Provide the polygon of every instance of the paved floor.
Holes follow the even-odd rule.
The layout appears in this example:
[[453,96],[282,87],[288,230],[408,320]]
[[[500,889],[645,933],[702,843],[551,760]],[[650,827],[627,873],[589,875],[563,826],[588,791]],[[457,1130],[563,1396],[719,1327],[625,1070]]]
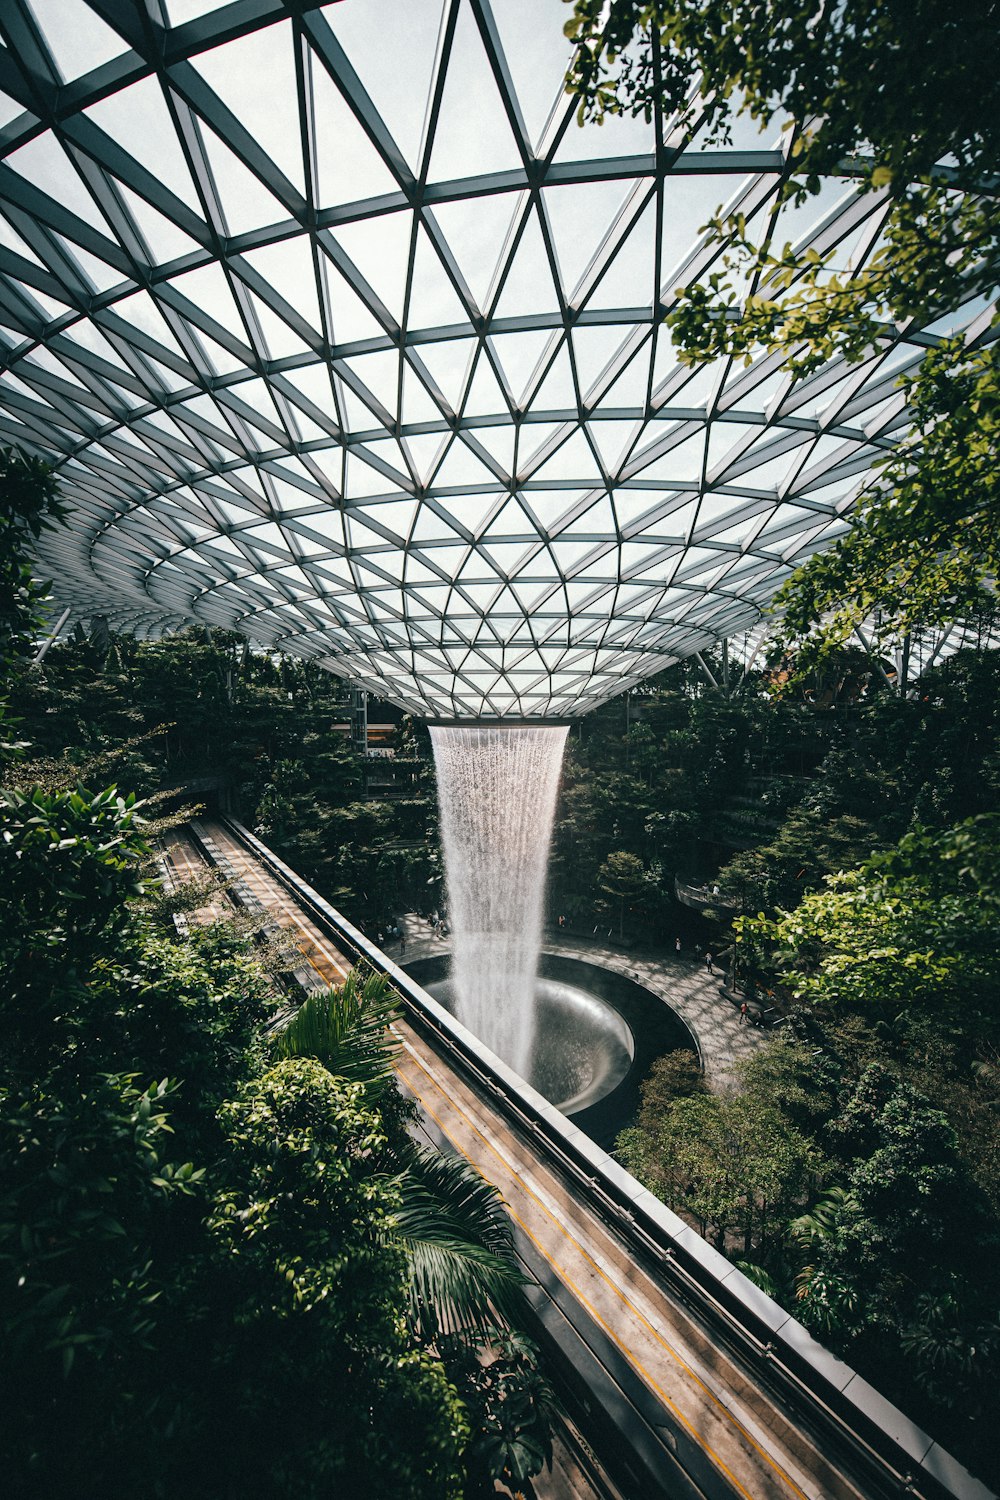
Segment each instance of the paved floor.
[[[758,1049],[767,1033],[751,1025],[741,1025],[738,1010],[723,992],[721,975],[709,975],[703,961],[640,945],[626,952],[601,943],[599,938],[585,938],[549,929],[542,946],[545,952],[583,959],[633,978],[672,1007],[694,1033],[700,1049],[707,1083],[720,1093],[734,1086],[734,1062]],[[400,957],[398,943],[387,942],[386,951],[404,965],[411,960],[449,952],[450,941],[434,936],[429,922],[411,913],[404,920],[406,939],[405,953]]]

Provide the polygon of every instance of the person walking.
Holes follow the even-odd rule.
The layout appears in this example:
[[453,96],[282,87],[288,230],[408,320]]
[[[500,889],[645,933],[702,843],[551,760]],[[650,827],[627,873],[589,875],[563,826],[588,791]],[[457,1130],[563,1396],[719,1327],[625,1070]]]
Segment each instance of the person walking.
[[681,940],[678,935],[675,939],[674,949],[675,947],[675,954],[679,957],[681,953]]
[[714,971],[713,966],[713,955],[709,950],[705,956],[706,969],[709,974],[713,974]]
[[740,1010],[740,1019],[739,1024],[742,1026],[748,1023],[749,1009],[747,1002],[745,1000],[741,1003]]

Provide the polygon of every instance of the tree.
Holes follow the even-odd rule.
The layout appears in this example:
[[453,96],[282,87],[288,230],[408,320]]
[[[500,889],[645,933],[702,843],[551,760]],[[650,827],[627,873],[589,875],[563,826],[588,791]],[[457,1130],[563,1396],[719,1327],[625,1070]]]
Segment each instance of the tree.
[[969,1040],[997,1035],[996,997],[1000,989],[1000,959],[996,945],[997,918],[1000,907],[1000,818],[983,814],[943,832],[915,829],[888,852],[872,855],[858,870],[828,877],[823,888],[806,896],[793,913],[737,920],[737,948],[771,946],[774,966],[799,999],[826,1017],[855,1013],[904,1029],[931,1016],[938,1034]]
[[[211,1290],[231,1317],[214,1319],[207,1351],[212,1375],[205,1429],[212,1433],[211,1453],[202,1449],[196,1494],[290,1493],[293,1475],[297,1493],[398,1494],[458,1500],[462,1485],[461,1455],[469,1435],[464,1413],[438,1359],[411,1343],[401,1316],[406,1256],[394,1227],[400,1204],[397,1183],[378,1166],[388,1141],[380,1114],[366,1099],[365,1085],[336,1076],[314,1059],[291,1056],[248,1084],[221,1112],[230,1150],[228,1187],[215,1197],[208,1223],[219,1260]],[[276,1430],[294,1440],[294,1456],[273,1436]]]
[[46,463],[10,448],[0,448],[0,765],[21,747],[7,735],[12,731],[7,719],[7,701],[15,670],[26,658],[44,621],[44,603],[48,596],[48,587],[36,579],[26,552],[31,541],[61,518],[54,478]]
[[318,1058],[332,1073],[357,1085],[368,1102],[378,1106],[388,1129],[380,1167],[394,1179],[401,1198],[395,1225],[406,1249],[410,1322],[414,1332],[428,1342],[440,1333],[472,1335],[493,1325],[497,1312],[512,1312],[522,1278],[514,1260],[510,1226],[498,1193],[466,1162],[415,1146],[404,1128],[408,1120],[399,1098],[392,1066],[395,1049],[389,1027],[398,1014],[398,1002],[382,976],[373,973],[362,979],[355,970],[341,986],[308,997],[276,1041],[280,1056]]
[[6,672],[29,651],[42,622],[41,607],[48,593],[47,587],[36,580],[25,554],[29,543],[60,518],[61,512],[57,501],[54,477],[46,463],[10,448],[0,448],[0,659]]
[[598,884],[603,891],[619,900],[619,941],[624,938],[624,918],[626,901],[633,900],[640,894],[646,882],[646,872],[641,860],[625,851],[617,851],[610,854],[598,873]]
[[[385,1153],[402,1120],[381,1092],[299,1056],[267,1066],[263,1027],[278,1003],[270,982],[245,951],[215,940],[181,941],[155,923],[163,908],[143,900],[148,849],[132,795],[34,789],[2,793],[5,823],[0,852],[0,956],[5,1044],[0,1075],[0,1341],[5,1402],[0,1418],[0,1462],[15,1500],[125,1493],[141,1485],[162,1496],[206,1500],[252,1492],[280,1496],[397,1494],[458,1500],[464,1486],[469,1419],[439,1357],[409,1316],[415,1224],[405,1223],[397,1162]],[[503,1216],[488,1192],[449,1164],[444,1171],[455,1205],[476,1219],[479,1249]],[[496,1249],[492,1289],[511,1291],[520,1278]],[[356,1070],[373,1047],[370,1031],[353,1042]],[[350,1073],[352,1050],[343,1029],[338,1064]],[[427,1179],[435,1164],[414,1150]],[[468,1291],[453,1266],[451,1287]]]
[[421,1346],[441,1357],[472,1418],[472,1439],[466,1459],[470,1481],[492,1491],[494,1478],[519,1485],[551,1463],[550,1419],[554,1403],[533,1345],[514,1329],[497,1327],[497,1317],[515,1318],[522,1277],[514,1259],[511,1227],[498,1192],[467,1161],[416,1145],[405,1130],[410,1117],[399,1096],[392,1067],[395,1046],[389,1029],[399,1007],[383,977],[353,972],[342,986],[308,997],[276,1041],[282,1057],[313,1057],[358,1090],[360,1098],[379,1109],[385,1138],[380,1147],[369,1146],[369,1164],[394,1186],[398,1198],[392,1222],[393,1237],[405,1254],[408,1329]]
[[616,1148],[627,1168],[676,1212],[690,1218],[724,1250],[737,1245],[743,1253],[764,1256],[777,1240],[789,1215],[805,1198],[812,1175],[821,1165],[821,1156],[809,1134],[793,1122],[780,1103],[783,1091],[775,1086],[776,1079],[796,1081],[789,1093],[796,1100],[803,1096],[802,1077],[810,1071],[808,1060],[798,1049],[778,1042],[779,1055],[768,1069],[760,1067],[743,1075],[739,1092],[721,1097],[707,1092],[683,1051],[661,1059],[642,1088],[642,1103],[636,1125],[620,1134]]
[[963,1170],[955,1134],[943,1113],[918,1091],[875,1062],[866,1069],[844,1099],[842,1113],[830,1126],[831,1143],[847,1162],[843,1181],[789,1227],[800,1258],[796,1282],[797,1311],[806,1324],[841,1346],[863,1335],[872,1341],[887,1330],[918,1360],[917,1379],[940,1398],[936,1383],[945,1367],[955,1382],[954,1400],[974,1401],[976,1384],[995,1371],[997,1306],[991,1283],[995,1238],[982,1201]]
[[[771,227],[717,216],[710,226],[721,252],[721,267],[695,286],[677,289],[669,321],[686,360],[781,350],[792,373],[807,374],[838,355],[851,362],[893,342],[896,326],[950,312],[961,301],[993,296],[1000,271],[1000,217],[995,210],[1000,150],[1000,95],[992,57],[997,19],[994,0],[920,0],[916,7],[880,0],[820,9],[802,0],[694,0],[577,0],[567,32],[577,45],[568,83],[581,97],[581,113],[642,112],[724,141],[736,112],[789,132],[783,200],[801,203],[832,173],[847,174],[883,217],[880,239],[846,270],[837,264],[843,249],[773,248]],[[990,603],[984,584],[997,573],[1000,353],[981,327],[978,334],[947,339],[929,354],[907,387],[915,434],[866,491],[853,532],[794,576],[779,595],[791,633],[802,633],[831,611],[834,617],[813,638],[824,648],[841,643],[875,606],[882,611],[881,632],[965,616]]]

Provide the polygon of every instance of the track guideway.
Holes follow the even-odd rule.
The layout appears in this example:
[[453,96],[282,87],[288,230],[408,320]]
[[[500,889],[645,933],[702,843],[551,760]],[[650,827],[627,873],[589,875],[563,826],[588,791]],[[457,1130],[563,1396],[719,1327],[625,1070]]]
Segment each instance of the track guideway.
[[[590,1195],[568,1177],[537,1129],[509,1118],[498,1084],[478,1079],[447,1050],[410,1000],[394,1029],[399,1043],[397,1070],[401,1085],[418,1103],[427,1136],[466,1157],[502,1194],[513,1222],[517,1252],[532,1282],[527,1298],[557,1373],[573,1397],[573,1418],[624,1494],[642,1500],[878,1500],[895,1494],[939,1496],[943,1489],[908,1487],[908,1478],[872,1454],[863,1437],[831,1439],[840,1430],[819,1407],[815,1421],[776,1395],[768,1374],[768,1350],[762,1346],[757,1369],[717,1335],[712,1323],[671,1289],[641,1246],[627,1244],[619,1220],[602,1212],[599,1184]],[[235,883],[236,902],[258,905],[304,956],[303,981],[311,985],[342,983],[359,950],[401,986],[405,1003],[414,983],[346,923],[341,934],[323,916],[330,909],[237,825],[209,821],[191,827],[192,842]]]

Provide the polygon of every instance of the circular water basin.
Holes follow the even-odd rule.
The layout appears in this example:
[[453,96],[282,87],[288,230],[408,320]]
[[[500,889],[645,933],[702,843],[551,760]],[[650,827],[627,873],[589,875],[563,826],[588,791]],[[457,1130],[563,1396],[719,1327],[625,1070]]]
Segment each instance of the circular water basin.
[[[626,1078],[635,1057],[635,1041],[631,1030],[619,1012],[601,998],[567,982],[541,977],[535,983],[536,1027],[535,1042],[525,1081],[566,1114],[573,1114],[588,1108],[611,1092]],[[427,992],[454,1015],[457,1013],[450,979],[426,984]]]
[[[679,1047],[698,1052],[697,1040],[669,1005],[627,975],[567,956],[542,953],[536,986],[537,1014],[534,1054],[525,1080],[602,1147],[612,1145],[619,1131],[633,1120],[639,1101],[639,1086],[657,1056]],[[447,954],[412,960],[405,969],[440,1004],[455,1015]]]

